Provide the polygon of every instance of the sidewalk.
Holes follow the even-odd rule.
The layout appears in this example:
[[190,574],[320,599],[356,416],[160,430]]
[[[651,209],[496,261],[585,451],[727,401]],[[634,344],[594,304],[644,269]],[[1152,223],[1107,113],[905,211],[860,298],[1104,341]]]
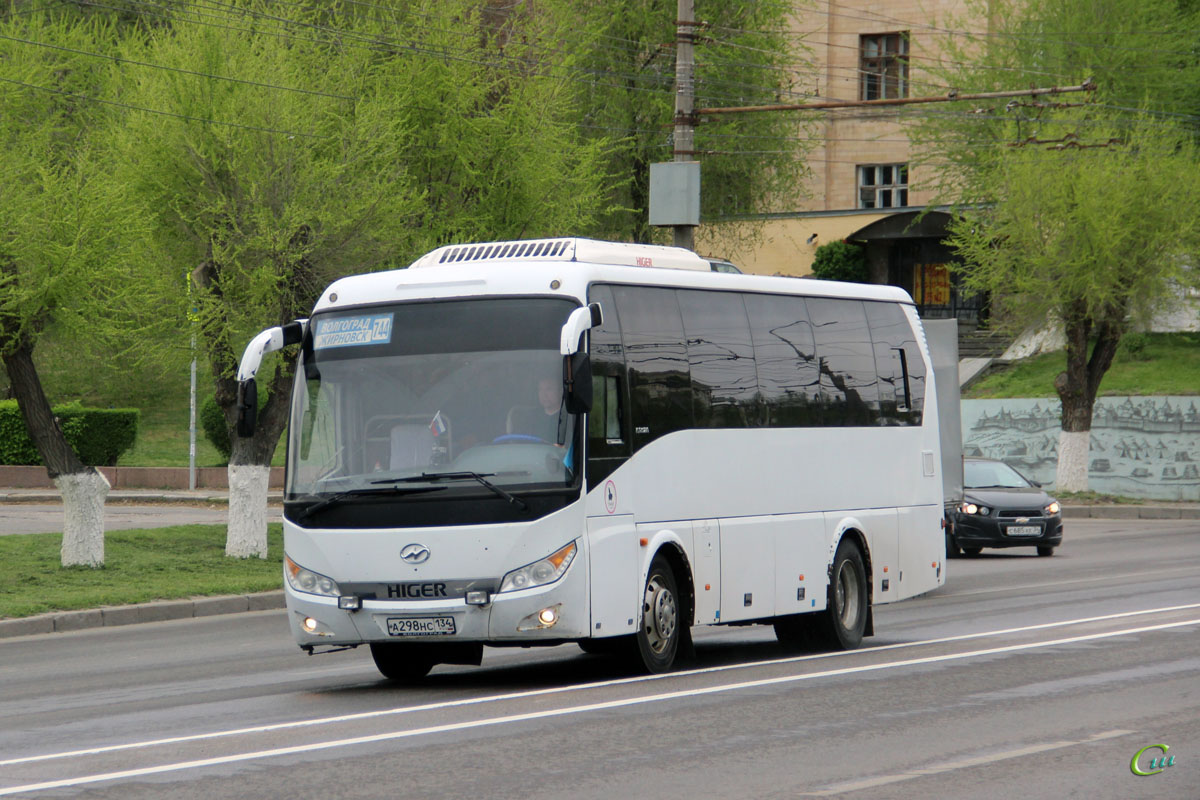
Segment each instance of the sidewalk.
[[[123,503],[141,503],[148,504],[173,503],[199,505],[220,504],[228,504],[229,492],[225,489],[202,489],[192,490],[130,489],[111,490],[107,496],[106,504]],[[0,504],[15,503],[61,504],[61,494],[54,488],[0,488]],[[267,498],[268,504],[277,505],[282,503],[282,491],[275,490],[268,493]]]

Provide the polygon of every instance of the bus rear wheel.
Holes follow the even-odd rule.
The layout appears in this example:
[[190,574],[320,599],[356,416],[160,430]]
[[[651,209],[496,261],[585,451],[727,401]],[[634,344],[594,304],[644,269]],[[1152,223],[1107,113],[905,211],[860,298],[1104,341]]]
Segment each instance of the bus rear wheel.
[[635,638],[638,664],[647,672],[655,674],[667,672],[671,669],[680,645],[682,618],[676,579],[669,563],[662,555],[656,555],[651,563],[643,594],[640,625]]
[[390,680],[403,683],[411,683],[419,680],[427,675],[436,662],[430,653],[417,646],[394,643],[370,643],[370,650],[374,661],[380,673]]
[[865,631],[869,609],[869,590],[862,553],[857,545],[848,538],[843,538],[837,549],[829,583],[826,610],[819,617],[819,629],[827,643],[837,648],[847,650],[859,647]]

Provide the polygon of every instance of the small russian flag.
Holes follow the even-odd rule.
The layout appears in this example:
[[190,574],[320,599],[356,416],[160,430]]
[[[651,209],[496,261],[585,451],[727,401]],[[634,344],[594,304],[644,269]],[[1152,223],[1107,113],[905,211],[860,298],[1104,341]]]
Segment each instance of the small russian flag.
[[429,427],[432,433],[435,437],[438,437],[446,432],[447,426],[442,418],[439,410],[435,415]]

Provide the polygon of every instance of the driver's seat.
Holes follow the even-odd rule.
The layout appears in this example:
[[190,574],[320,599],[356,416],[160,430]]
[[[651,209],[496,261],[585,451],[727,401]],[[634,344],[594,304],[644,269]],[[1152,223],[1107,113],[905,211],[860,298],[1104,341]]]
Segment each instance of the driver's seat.
[[389,469],[394,470],[431,465],[435,438],[429,426],[424,424],[402,424],[392,427],[390,434],[390,450]]

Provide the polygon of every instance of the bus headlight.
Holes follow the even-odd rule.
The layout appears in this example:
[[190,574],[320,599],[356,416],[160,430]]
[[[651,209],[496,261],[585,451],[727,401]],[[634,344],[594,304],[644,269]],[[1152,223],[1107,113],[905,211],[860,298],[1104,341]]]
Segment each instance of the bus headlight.
[[296,591],[324,596],[339,597],[341,592],[336,582],[325,576],[302,567],[294,562],[285,553],[284,560],[284,571],[287,582]]
[[574,541],[547,557],[508,573],[503,577],[499,592],[503,592],[531,588],[551,583],[557,580],[563,575],[575,556],[577,549]]

